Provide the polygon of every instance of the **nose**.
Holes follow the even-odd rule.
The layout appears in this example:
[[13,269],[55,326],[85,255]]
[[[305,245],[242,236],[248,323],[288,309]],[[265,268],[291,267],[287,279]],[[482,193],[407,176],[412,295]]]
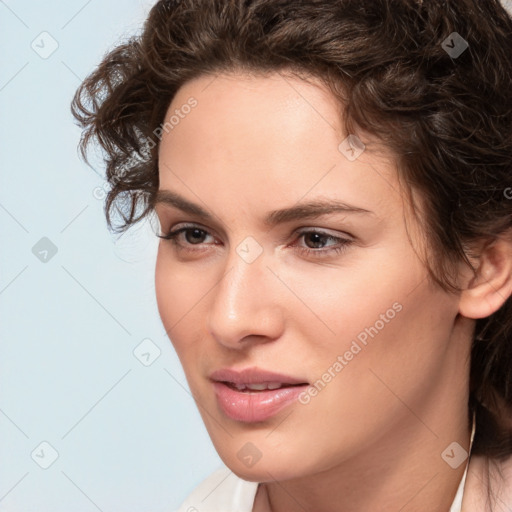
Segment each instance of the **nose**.
[[280,282],[268,267],[264,252],[254,261],[249,263],[237,254],[235,247],[224,269],[224,274],[215,288],[211,298],[211,305],[207,317],[207,329],[217,342],[228,348],[242,350],[255,343],[264,343],[277,339],[281,336],[284,323],[282,304],[282,296],[283,290],[279,288]]

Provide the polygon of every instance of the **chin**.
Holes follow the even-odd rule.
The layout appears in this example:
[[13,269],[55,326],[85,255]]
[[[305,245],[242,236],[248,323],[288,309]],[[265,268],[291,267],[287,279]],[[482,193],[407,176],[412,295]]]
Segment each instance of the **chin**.
[[283,481],[293,479],[302,476],[301,469],[295,464],[290,461],[284,460],[269,459],[265,460],[263,457],[252,466],[250,468],[237,458],[227,457],[221,457],[224,463],[229,469],[241,479],[252,482],[264,482]]

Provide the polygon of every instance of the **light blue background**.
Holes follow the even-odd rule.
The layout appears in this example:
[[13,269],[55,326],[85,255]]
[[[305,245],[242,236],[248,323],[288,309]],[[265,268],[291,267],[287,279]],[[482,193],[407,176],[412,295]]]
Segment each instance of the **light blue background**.
[[[97,173],[80,160],[76,150],[80,134],[68,107],[79,82],[92,70],[105,52],[124,37],[138,31],[153,2],[138,0],[53,0],[45,2],[15,0],[0,2],[0,41],[2,52],[0,71],[0,233],[2,246],[0,268],[0,512],[102,512],[173,511],[199,482],[221,464],[204,427],[178,361],[158,315],[154,289],[154,262],[158,240],[147,224],[137,227],[117,241],[108,231],[103,212],[101,167],[94,165]],[[132,352],[147,337],[162,353],[150,366],[144,366]],[[58,248],[56,254],[43,263],[31,250],[45,236]],[[32,41],[40,51],[52,49],[50,36],[38,36],[46,30],[59,46],[46,60],[31,48]],[[58,458],[45,470],[39,464],[51,461],[50,449],[39,444],[46,440],[58,453]]]
[[[101,512],[173,511],[199,482],[221,464],[192,399],[181,368],[158,315],[153,278],[157,239],[147,224],[135,228],[118,240],[108,232],[103,214],[101,166],[95,166],[97,174],[76,156],[80,132],[68,109],[74,91],[107,50],[123,38],[138,31],[153,2],[138,0],[51,0],[47,2],[0,0],[0,41],[2,52],[0,71],[0,232],[2,248],[0,255],[0,512]],[[144,339],[148,338],[161,354],[147,367],[132,352]],[[31,250],[45,236],[57,247],[57,253],[43,263]],[[33,40],[41,51],[50,49],[54,39],[59,48],[46,59],[31,48]],[[45,470],[40,465],[50,461],[51,451],[41,442],[48,442],[58,453],[58,458]],[[506,0],[507,7],[512,11],[512,0]]]

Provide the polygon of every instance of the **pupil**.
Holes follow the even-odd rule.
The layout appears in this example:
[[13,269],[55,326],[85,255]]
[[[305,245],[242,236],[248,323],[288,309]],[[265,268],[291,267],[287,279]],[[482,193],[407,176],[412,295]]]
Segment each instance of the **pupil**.
[[[310,239],[314,239],[313,244],[320,244],[320,246],[323,245],[319,242],[319,238],[321,240],[323,235],[316,233],[310,233],[309,235]],[[314,247],[317,248],[319,247]]]
[[[202,234],[203,233],[202,230],[196,228],[192,228],[194,229],[189,230],[186,237],[188,242],[194,243],[194,239],[197,242],[201,242]],[[192,239],[188,236],[192,233],[195,238]]]

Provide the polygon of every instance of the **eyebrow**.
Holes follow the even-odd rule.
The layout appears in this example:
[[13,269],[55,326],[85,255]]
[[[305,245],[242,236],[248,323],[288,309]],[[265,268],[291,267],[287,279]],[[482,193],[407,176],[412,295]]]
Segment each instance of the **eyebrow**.
[[[270,227],[287,222],[315,218],[323,215],[335,213],[354,214],[374,214],[374,212],[358,207],[356,207],[341,201],[332,199],[319,199],[304,203],[299,203],[290,207],[271,211],[264,218],[264,225]],[[157,191],[153,205],[162,204],[172,206],[186,213],[197,216],[209,221],[213,221],[213,216],[201,206],[188,200],[176,193],[169,190],[163,190],[161,189]]]

